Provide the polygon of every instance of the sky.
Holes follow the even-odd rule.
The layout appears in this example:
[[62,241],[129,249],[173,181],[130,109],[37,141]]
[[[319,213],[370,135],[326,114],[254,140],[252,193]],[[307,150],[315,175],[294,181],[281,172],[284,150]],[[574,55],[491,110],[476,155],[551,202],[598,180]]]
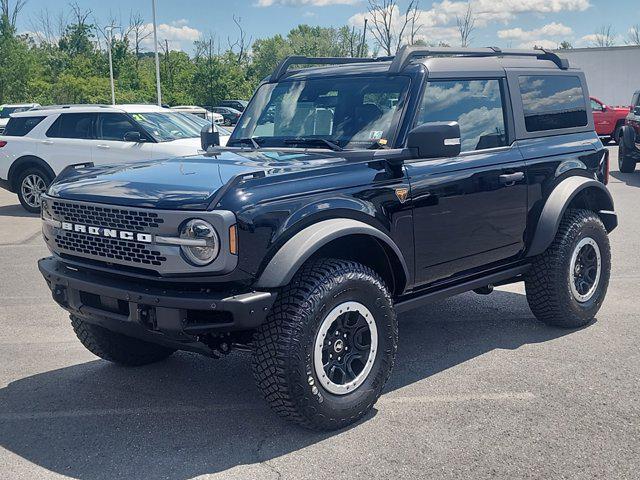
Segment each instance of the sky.
[[[191,52],[194,41],[203,36],[217,38],[223,49],[238,36],[233,17],[240,18],[248,37],[253,39],[286,33],[300,23],[323,26],[361,26],[367,14],[367,0],[157,0],[159,41],[169,40],[170,48]],[[575,47],[593,46],[593,35],[602,26],[611,25],[618,44],[624,45],[629,29],[634,25],[640,25],[640,0],[470,0],[476,26],[471,39],[471,46],[493,46],[519,48],[529,48],[536,45],[554,49],[561,41],[567,40]],[[420,19],[423,26],[419,33],[426,41],[437,43],[441,41],[454,45],[460,44],[456,27],[456,15],[462,16],[467,7],[467,0],[420,0]],[[151,22],[151,0],[75,0],[80,7],[91,11],[91,20],[106,26],[112,17],[125,26],[132,11],[140,13],[146,21]],[[45,11],[52,17],[70,12],[68,0],[28,0],[17,25],[20,32],[38,31],[37,19]],[[405,8],[409,0],[398,0],[399,8]],[[145,46],[150,49],[152,45],[150,37]]]

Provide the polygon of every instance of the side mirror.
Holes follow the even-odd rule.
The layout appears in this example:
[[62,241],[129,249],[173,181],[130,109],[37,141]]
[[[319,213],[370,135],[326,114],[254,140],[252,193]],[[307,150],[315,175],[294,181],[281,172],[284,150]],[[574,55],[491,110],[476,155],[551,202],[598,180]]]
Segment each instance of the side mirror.
[[220,145],[219,131],[212,125],[205,125],[201,130],[200,136],[201,140],[201,149],[205,151],[210,147],[214,147]]
[[407,147],[413,151],[415,158],[430,158],[453,157],[458,156],[461,151],[461,137],[459,124],[456,122],[434,122],[422,124],[409,132],[407,142]]
[[124,137],[124,141],[129,142],[131,142],[140,143],[142,140],[140,132],[136,131],[129,131],[125,133]]
[[603,104],[601,106],[601,111],[604,112],[608,110],[608,106]]

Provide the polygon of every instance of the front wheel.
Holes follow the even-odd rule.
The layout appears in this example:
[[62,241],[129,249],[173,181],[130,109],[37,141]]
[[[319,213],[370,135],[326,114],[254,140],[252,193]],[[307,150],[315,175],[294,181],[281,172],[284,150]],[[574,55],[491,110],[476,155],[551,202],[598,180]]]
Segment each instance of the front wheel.
[[636,163],[627,150],[627,147],[623,138],[619,144],[618,155],[618,163],[619,171],[623,173],[633,173],[636,167]]
[[603,303],[609,283],[611,260],[610,246],[606,230],[600,218],[592,211],[575,209],[567,211],[561,222],[554,241],[543,254],[537,257],[525,278],[526,295],[531,310],[538,319],[546,324],[568,328],[576,328],[588,324],[594,317]]
[[257,383],[271,407],[280,415],[308,428],[319,430],[332,430],[344,427],[363,417],[374,406],[392,369],[397,348],[397,322],[388,290],[379,276],[369,268],[355,262],[332,259],[323,259],[306,263],[288,286],[283,289],[267,321],[256,333],[253,367]]
[[126,366],[141,366],[161,361],[173,354],[175,350],[127,336],[84,321],[76,316],[71,316],[71,323],[78,338],[85,347],[95,355],[107,361]]

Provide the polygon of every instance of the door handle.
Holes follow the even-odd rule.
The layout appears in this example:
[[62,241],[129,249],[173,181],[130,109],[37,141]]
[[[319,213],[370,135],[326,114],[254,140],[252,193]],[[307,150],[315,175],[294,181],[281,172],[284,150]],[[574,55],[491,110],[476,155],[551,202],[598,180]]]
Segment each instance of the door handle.
[[514,172],[516,173],[507,174],[503,174],[499,176],[500,182],[505,185],[508,186],[512,186],[516,184],[516,182],[523,180],[525,176],[524,172]]
[[52,145],[54,142],[51,140],[42,140],[41,143],[47,145]]
[[97,148],[105,149],[109,149],[110,148],[109,145],[101,144],[96,145]]

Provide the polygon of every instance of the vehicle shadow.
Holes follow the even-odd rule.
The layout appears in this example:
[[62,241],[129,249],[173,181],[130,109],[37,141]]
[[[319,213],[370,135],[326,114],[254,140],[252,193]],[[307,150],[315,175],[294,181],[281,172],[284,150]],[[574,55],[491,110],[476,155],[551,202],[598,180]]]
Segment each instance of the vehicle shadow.
[[[0,391],[0,446],[48,470],[73,477],[92,480],[117,478],[160,478],[185,479],[267,461],[298,450],[344,432],[316,433],[299,428],[275,416],[266,406],[253,383],[247,354],[233,354],[219,361],[180,352],[163,363],[135,369],[123,368],[98,360],[46,372],[14,381]],[[549,341],[572,332],[544,326],[534,321],[523,295],[496,290],[489,298],[466,294],[404,314],[400,323],[400,341],[395,369],[386,388],[387,393],[454,367],[496,349],[516,349],[524,345]],[[377,413],[375,409],[363,422]]]
[[25,210],[20,203],[12,205],[4,205],[0,206],[0,217],[17,217],[24,218],[33,217],[35,218],[39,216],[38,214],[31,213]]
[[611,171],[610,174],[613,177],[625,183],[629,186],[636,187],[640,187],[640,170],[636,170],[636,172],[632,173],[622,173],[618,171]]

